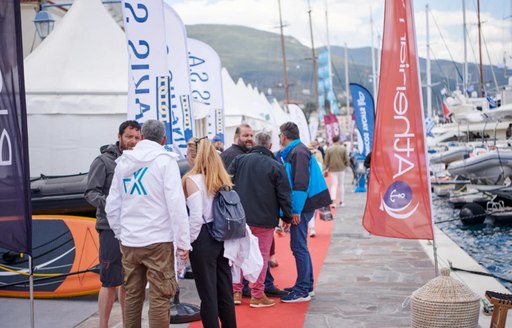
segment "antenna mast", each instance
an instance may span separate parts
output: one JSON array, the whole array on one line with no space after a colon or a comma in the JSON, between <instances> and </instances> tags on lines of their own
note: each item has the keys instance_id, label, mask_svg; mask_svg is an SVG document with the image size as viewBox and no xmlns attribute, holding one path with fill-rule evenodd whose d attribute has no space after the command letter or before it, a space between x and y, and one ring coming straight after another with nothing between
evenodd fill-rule
<instances>
[{"instance_id":1,"label":"antenna mast","mask_svg":"<svg viewBox=\"0 0 512 328\"><path fill-rule=\"evenodd\" d=\"M284 73L284 78L285 100L285 109L287 113L288 111L289 97L289 85L288 81L287 64L285 46L283 28L284 26L282 20L281 6L281 2L282 1L278 0L279 12L280 29L281 41L282 56Z\"/></svg>"},{"instance_id":2,"label":"antenna mast","mask_svg":"<svg viewBox=\"0 0 512 328\"><path fill-rule=\"evenodd\" d=\"M313 33L312 24L311 8L310 1L308 0L308 11L309 19L310 31L312 52L313 74L313 86L315 93L315 109L320 110L319 101L318 81L317 74L318 71L317 66L315 50Z\"/></svg>"},{"instance_id":3,"label":"antenna mast","mask_svg":"<svg viewBox=\"0 0 512 328\"><path fill-rule=\"evenodd\" d=\"M479 51L479 55L480 83L480 88L481 96L485 96L485 91L483 75L483 66L482 55L481 34L481 30L480 9L480 2L481 1L477 0L477 7L478 27L478 31Z\"/></svg>"}]
</instances>

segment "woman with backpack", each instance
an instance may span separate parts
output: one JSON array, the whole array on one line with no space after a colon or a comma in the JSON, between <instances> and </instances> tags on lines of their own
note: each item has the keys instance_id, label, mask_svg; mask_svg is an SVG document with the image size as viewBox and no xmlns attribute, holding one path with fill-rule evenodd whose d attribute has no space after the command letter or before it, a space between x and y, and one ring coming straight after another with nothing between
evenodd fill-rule
<instances>
[{"instance_id":1,"label":"woman with backpack","mask_svg":"<svg viewBox=\"0 0 512 328\"><path fill-rule=\"evenodd\" d=\"M209 234L206 223L212 221L212 205L214 196L223 185L233 186L231 179L225 169L222 160L211 142L205 138L191 138L187 145L187 156L191 169L182 179L183 186L189 210L190 222L190 238L193 249L190 253L190 260L197 290L201 300L200 311L202 324L206 328L219 328L219 319L223 328L229 328L236 327L236 319L232 286L232 275L228 260L224 255L224 242L217 241Z\"/></svg>"}]
</instances>

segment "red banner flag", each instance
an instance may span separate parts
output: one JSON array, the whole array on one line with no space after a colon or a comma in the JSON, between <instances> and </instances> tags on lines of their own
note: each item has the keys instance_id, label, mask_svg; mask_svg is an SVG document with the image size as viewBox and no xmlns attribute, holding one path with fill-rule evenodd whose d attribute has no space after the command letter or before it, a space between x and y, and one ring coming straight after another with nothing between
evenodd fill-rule
<instances>
[{"instance_id":1,"label":"red banner flag","mask_svg":"<svg viewBox=\"0 0 512 328\"><path fill-rule=\"evenodd\" d=\"M331 116L329 115L324 115L324 125L326 137L326 142L329 146L330 145L332 144L333 132L331 122Z\"/></svg>"},{"instance_id":2,"label":"red banner flag","mask_svg":"<svg viewBox=\"0 0 512 328\"><path fill-rule=\"evenodd\" d=\"M443 99L442 106L443 112L445 120L446 121L450 122L451 121L450 116L451 113L445 101Z\"/></svg>"},{"instance_id":3,"label":"red banner flag","mask_svg":"<svg viewBox=\"0 0 512 328\"><path fill-rule=\"evenodd\" d=\"M330 116L331 126L332 134L333 136L337 135L340 136L340 129L337 117L336 116L336 115L331 113Z\"/></svg>"},{"instance_id":4,"label":"red banner flag","mask_svg":"<svg viewBox=\"0 0 512 328\"><path fill-rule=\"evenodd\" d=\"M377 106L374 142L372 152L371 173L363 222L364 228L374 235L408 239L434 239L433 233L429 173L427 162L424 123L419 76L417 52L415 39L412 0L385 0L384 34L382 48L382 59Z\"/></svg>"}]
</instances>

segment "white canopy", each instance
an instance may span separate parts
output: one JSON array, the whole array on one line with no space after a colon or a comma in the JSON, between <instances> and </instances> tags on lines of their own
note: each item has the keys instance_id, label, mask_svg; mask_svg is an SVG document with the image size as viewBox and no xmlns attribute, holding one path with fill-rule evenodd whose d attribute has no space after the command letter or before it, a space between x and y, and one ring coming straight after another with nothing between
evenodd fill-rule
<instances>
[{"instance_id":1,"label":"white canopy","mask_svg":"<svg viewBox=\"0 0 512 328\"><path fill-rule=\"evenodd\" d=\"M90 163L99 153L99 147L116 141L117 129L120 123L126 119L126 109L128 81L127 66L127 48L123 32L99 0L76 0L73 5L54 30L25 60L25 82L26 86L31 176L42 174L53 175L69 174L88 171Z\"/></svg>"},{"instance_id":2,"label":"white canopy","mask_svg":"<svg viewBox=\"0 0 512 328\"><path fill-rule=\"evenodd\" d=\"M45 175L62 175L88 171L91 162L99 153L99 148L103 145L116 142L118 125L126 119L128 79L128 60L126 40L123 32L99 0L76 0L70 10L38 48L25 59L25 81L26 85L31 176ZM264 95L251 86L244 83L241 78L236 85L224 68L222 72L225 118L225 142L227 147L232 143L235 127L244 122L249 123L255 131L262 130L273 131L276 137L278 126L288 119L289 115L285 113L276 102L270 104ZM274 148L279 147L275 139Z\"/></svg>"}]
</instances>

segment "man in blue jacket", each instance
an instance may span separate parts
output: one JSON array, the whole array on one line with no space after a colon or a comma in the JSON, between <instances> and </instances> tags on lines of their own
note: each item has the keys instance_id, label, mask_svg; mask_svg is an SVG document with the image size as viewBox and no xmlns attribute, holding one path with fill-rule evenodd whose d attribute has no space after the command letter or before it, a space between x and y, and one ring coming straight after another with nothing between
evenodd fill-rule
<instances>
[{"instance_id":1,"label":"man in blue jacket","mask_svg":"<svg viewBox=\"0 0 512 328\"><path fill-rule=\"evenodd\" d=\"M280 160L284 164L292 190L292 221L290 229L291 240L290 245L296 261L297 278L294 286L287 289L290 293L280 298L283 302L303 302L310 301L313 291L313 270L311 258L307 244L308 223L313 217L315 209L327 206L332 202L324 179L321 170L307 147L300 140L300 133L297 125L291 121L280 126L280 143L284 147L279 154Z\"/></svg>"}]
</instances>

